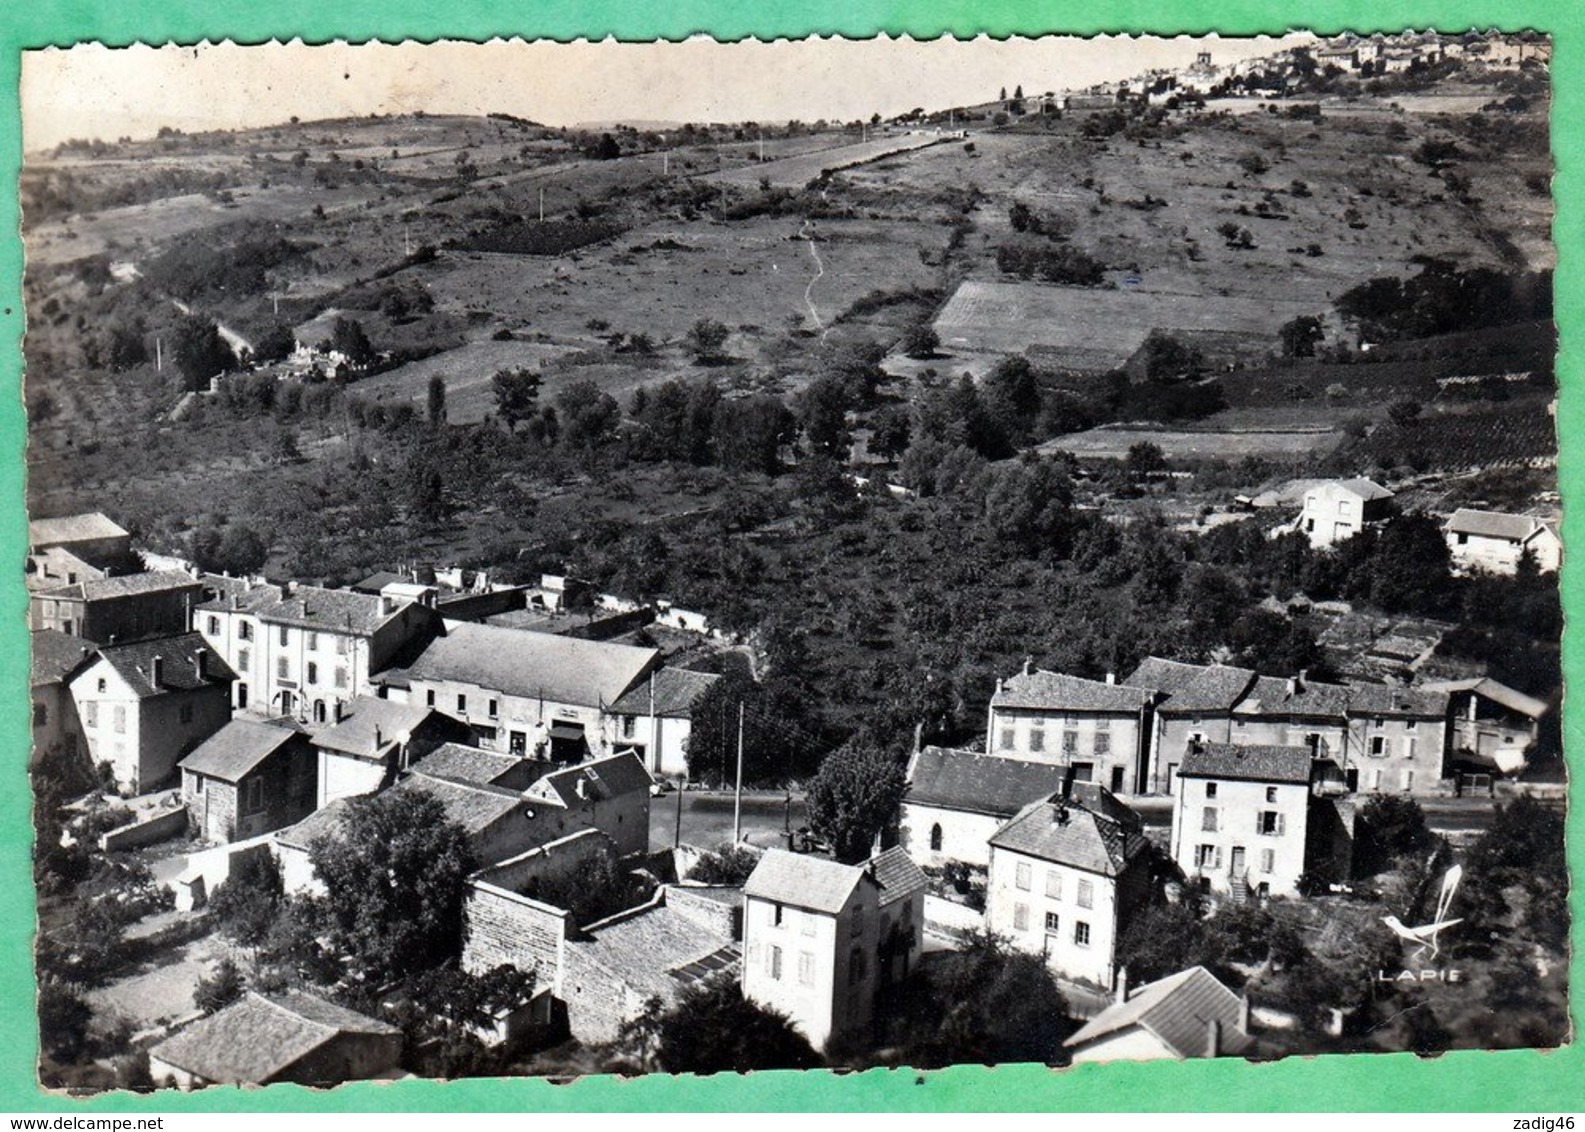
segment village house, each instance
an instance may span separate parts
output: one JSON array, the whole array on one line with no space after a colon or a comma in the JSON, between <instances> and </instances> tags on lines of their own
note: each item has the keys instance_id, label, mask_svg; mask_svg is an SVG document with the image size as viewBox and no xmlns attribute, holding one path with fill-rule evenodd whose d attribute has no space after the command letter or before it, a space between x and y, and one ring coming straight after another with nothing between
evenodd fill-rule
<instances>
[{"instance_id":1,"label":"village house","mask_svg":"<svg viewBox=\"0 0 1585 1132\"><path fill-rule=\"evenodd\" d=\"M1138 815L1100 786L1075 781L1049 797L1026 806L991 838L986 914L987 929L1008 939L1014 948L1041 957L1052 971L1066 978L1108 989L1114 985L1118 941L1149 898L1148 842Z\"/></svg>"},{"instance_id":2,"label":"village house","mask_svg":"<svg viewBox=\"0 0 1585 1132\"><path fill-rule=\"evenodd\" d=\"M370 696L360 696L334 707L328 726L312 729L312 742L318 753L315 796L317 809L339 798L373 793L392 783L398 774L443 744L471 738L469 729L459 721L427 707L389 701Z\"/></svg>"},{"instance_id":3,"label":"village house","mask_svg":"<svg viewBox=\"0 0 1585 1132\"><path fill-rule=\"evenodd\" d=\"M951 861L982 868L990 865L989 838L1009 819L1029 803L1049 796L1065 782L1068 769L1058 764L973 751L926 746L911 757L898 825L898 844L921 867L939 868Z\"/></svg>"},{"instance_id":4,"label":"village house","mask_svg":"<svg viewBox=\"0 0 1585 1132\"><path fill-rule=\"evenodd\" d=\"M1249 1030L1249 1000L1237 996L1200 965L1151 982L1129 993L1125 980L1120 980L1116 1001L1087 1022L1064 1042L1074 1062L1138 1061L1248 1055L1255 1045Z\"/></svg>"},{"instance_id":5,"label":"village house","mask_svg":"<svg viewBox=\"0 0 1585 1132\"><path fill-rule=\"evenodd\" d=\"M1242 902L1252 896L1298 896L1298 880L1306 871L1307 833L1314 765L1312 753L1305 747L1248 746L1208 743L1188 753L1178 771L1171 836L1172 855L1185 875L1212 892Z\"/></svg>"},{"instance_id":6,"label":"village house","mask_svg":"<svg viewBox=\"0 0 1585 1132\"><path fill-rule=\"evenodd\" d=\"M1232 742L1232 711L1254 684L1257 676L1252 670L1220 665L1203 666L1149 657L1123 683L1157 693L1156 726L1150 740L1151 793L1173 793L1176 772L1186 752L1204 742Z\"/></svg>"},{"instance_id":7,"label":"village house","mask_svg":"<svg viewBox=\"0 0 1585 1132\"><path fill-rule=\"evenodd\" d=\"M999 683L990 704L986 751L1073 768L1076 781L1091 781L1107 786L1113 793L1142 792L1148 789L1148 737L1152 729L1154 694L1146 689L1117 684L1114 677L1099 681L1030 668L1027 662L1023 671Z\"/></svg>"},{"instance_id":8,"label":"village house","mask_svg":"<svg viewBox=\"0 0 1585 1132\"><path fill-rule=\"evenodd\" d=\"M103 645L66 680L84 734L90 760L96 766L108 762L118 787L129 794L143 793L172 779L179 760L230 721L230 684L235 675L224 662L210 653L201 635L190 633L179 636L119 645Z\"/></svg>"},{"instance_id":9,"label":"village house","mask_svg":"<svg viewBox=\"0 0 1585 1132\"><path fill-rule=\"evenodd\" d=\"M655 776L685 776L689 770L686 758L694 711L720 679L717 675L676 668L652 668L644 679L611 705L604 723L603 747L613 750L632 750Z\"/></svg>"},{"instance_id":10,"label":"village house","mask_svg":"<svg viewBox=\"0 0 1585 1132\"><path fill-rule=\"evenodd\" d=\"M249 719L233 719L180 761L182 797L188 811L190 828L204 841L223 843L244 840L297 823L315 810L316 754L307 736L291 727Z\"/></svg>"},{"instance_id":11,"label":"village house","mask_svg":"<svg viewBox=\"0 0 1585 1132\"><path fill-rule=\"evenodd\" d=\"M238 674L236 707L258 715L291 717L319 724L331 719L335 706L371 691L371 675L391 663L397 655L437 629L439 619L433 609L433 588L393 582L379 596L284 582L281 586L258 584L220 593L193 608L193 626Z\"/></svg>"},{"instance_id":12,"label":"village house","mask_svg":"<svg viewBox=\"0 0 1585 1132\"><path fill-rule=\"evenodd\" d=\"M569 763L611 752L604 727L610 708L639 686L660 661L659 650L447 620L442 631L405 668L384 671L378 679L390 699L434 707L469 724L479 747Z\"/></svg>"},{"instance_id":13,"label":"village house","mask_svg":"<svg viewBox=\"0 0 1585 1132\"><path fill-rule=\"evenodd\" d=\"M1562 543L1555 523L1538 517L1460 508L1451 515L1444 526L1453 565L1460 570L1481 570L1491 573L1511 576L1516 574L1521 557L1529 553L1541 573L1555 573L1561 565Z\"/></svg>"},{"instance_id":14,"label":"village house","mask_svg":"<svg viewBox=\"0 0 1585 1132\"><path fill-rule=\"evenodd\" d=\"M65 680L95 649L90 641L51 630L30 633L31 662L30 685L32 744L29 766L34 768L47 762L64 768L73 764L88 765L84 757L84 739L80 719Z\"/></svg>"},{"instance_id":15,"label":"village house","mask_svg":"<svg viewBox=\"0 0 1585 1132\"><path fill-rule=\"evenodd\" d=\"M613 842L619 855L624 858L648 852L649 832L650 790L654 783L640 760L628 751L546 773L522 793L534 812L527 821L536 829L555 824L556 834L582 826L599 830ZM550 838L540 834L538 844Z\"/></svg>"},{"instance_id":16,"label":"village house","mask_svg":"<svg viewBox=\"0 0 1585 1132\"><path fill-rule=\"evenodd\" d=\"M1487 676L1460 680L1427 683L1419 689L1425 693L1446 695L1449 702L1449 758L1460 774L1515 775L1527 765L1530 749L1539 736L1539 721L1549 708L1546 702L1515 690Z\"/></svg>"},{"instance_id":17,"label":"village house","mask_svg":"<svg viewBox=\"0 0 1585 1132\"><path fill-rule=\"evenodd\" d=\"M1407 793L1423 795L1435 793L1441 788L1448 749L1450 700L1447 692L1429 687L1411 688L1394 685L1356 684L1348 688L1349 753L1343 764L1348 789L1368 793Z\"/></svg>"},{"instance_id":18,"label":"village house","mask_svg":"<svg viewBox=\"0 0 1585 1132\"><path fill-rule=\"evenodd\" d=\"M1367 479L1354 479L1324 482L1306 492L1301 513L1291 524L1278 528L1277 533L1296 531L1305 535L1313 548L1320 549L1331 547L1359 533L1368 526L1385 522L1393 514L1391 491Z\"/></svg>"},{"instance_id":19,"label":"village house","mask_svg":"<svg viewBox=\"0 0 1585 1132\"><path fill-rule=\"evenodd\" d=\"M131 641L156 636L188 632L191 608L201 599L202 587L194 577L180 570L135 573L82 580L72 584L37 590L30 595L30 627L35 630L50 629L103 644Z\"/></svg>"},{"instance_id":20,"label":"village house","mask_svg":"<svg viewBox=\"0 0 1585 1132\"><path fill-rule=\"evenodd\" d=\"M302 992L288 991L266 996L253 992L213 1015L194 1022L149 1049L149 1070L154 1082L187 1089L212 1085L264 1085L281 1082L322 1088L349 1081L394 1075L403 1050L403 1034L398 1028Z\"/></svg>"},{"instance_id":21,"label":"village house","mask_svg":"<svg viewBox=\"0 0 1585 1132\"><path fill-rule=\"evenodd\" d=\"M140 568L132 550L130 534L102 513L92 512L78 515L29 520L29 548L25 566L28 590L46 589L107 577L114 573L135 571Z\"/></svg>"},{"instance_id":22,"label":"village house","mask_svg":"<svg viewBox=\"0 0 1585 1132\"><path fill-rule=\"evenodd\" d=\"M820 1049L835 1035L866 1025L872 1020L876 995L882 986L905 978L916 968L922 944L925 877L901 849L892 847L861 865L849 865L778 849L767 850L744 886L742 991L747 999L786 1014L814 1047Z\"/></svg>"}]
</instances>

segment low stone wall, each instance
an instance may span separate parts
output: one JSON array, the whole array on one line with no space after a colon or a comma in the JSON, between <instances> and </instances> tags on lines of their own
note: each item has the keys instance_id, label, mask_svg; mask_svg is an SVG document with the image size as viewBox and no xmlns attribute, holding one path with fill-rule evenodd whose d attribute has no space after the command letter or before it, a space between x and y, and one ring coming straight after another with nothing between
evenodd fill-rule
<instances>
[{"instance_id":1,"label":"low stone wall","mask_svg":"<svg viewBox=\"0 0 1585 1132\"><path fill-rule=\"evenodd\" d=\"M114 852L127 850L155 843L186 834L188 825L188 812L184 805L174 809L162 811L150 817L145 817L101 835L98 845L103 852Z\"/></svg>"},{"instance_id":2,"label":"low stone wall","mask_svg":"<svg viewBox=\"0 0 1585 1132\"><path fill-rule=\"evenodd\" d=\"M934 895L926 894L924 898L924 919L926 929L953 936L962 936L985 928L985 919L983 913Z\"/></svg>"}]
</instances>

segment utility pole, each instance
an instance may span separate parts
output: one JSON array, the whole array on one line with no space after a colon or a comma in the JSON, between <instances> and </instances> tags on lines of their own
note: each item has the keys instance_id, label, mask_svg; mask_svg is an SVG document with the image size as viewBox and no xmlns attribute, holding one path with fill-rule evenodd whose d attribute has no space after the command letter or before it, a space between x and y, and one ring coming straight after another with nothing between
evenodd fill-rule
<instances>
[{"instance_id":1,"label":"utility pole","mask_svg":"<svg viewBox=\"0 0 1585 1132\"><path fill-rule=\"evenodd\" d=\"M680 842L683 808L683 795L687 782L687 777L685 773L679 777L677 785L677 802L675 824L674 849L680 847Z\"/></svg>"},{"instance_id":2,"label":"utility pole","mask_svg":"<svg viewBox=\"0 0 1585 1132\"><path fill-rule=\"evenodd\" d=\"M743 744L744 722L744 702L740 700L739 710L736 779L734 798L734 830L733 843L738 844L742 839L741 812L742 790Z\"/></svg>"},{"instance_id":3,"label":"utility pole","mask_svg":"<svg viewBox=\"0 0 1585 1132\"><path fill-rule=\"evenodd\" d=\"M163 362L162 339L157 335L156 343L157 372L163 372Z\"/></svg>"},{"instance_id":4,"label":"utility pole","mask_svg":"<svg viewBox=\"0 0 1585 1132\"><path fill-rule=\"evenodd\" d=\"M669 153L663 153L663 176L669 175Z\"/></svg>"},{"instance_id":5,"label":"utility pole","mask_svg":"<svg viewBox=\"0 0 1585 1132\"><path fill-rule=\"evenodd\" d=\"M544 223L544 201L545 191L542 185L539 190L539 222Z\"/></svg>"},{"instance_id":6,"label":"utility pole","mask_svg":"<svg viewBox=\"0 0 1585 1132\"><path fill-rule=\"evenodd\" d=\"M758 162L764 163L763 132L761 128L758 135Z\"/></svg>"}]
</instances>

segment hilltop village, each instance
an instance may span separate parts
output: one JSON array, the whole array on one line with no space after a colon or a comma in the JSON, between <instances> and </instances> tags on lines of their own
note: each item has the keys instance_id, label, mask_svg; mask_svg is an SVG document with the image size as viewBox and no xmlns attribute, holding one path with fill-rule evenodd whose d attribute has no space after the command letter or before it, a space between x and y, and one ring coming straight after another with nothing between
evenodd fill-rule
<instances>
[{"instance_id":1,"label":"hilltop village","mask_svg":"<svg viewBox=\"0 0 1585 1132\"><path fill-rule=\"evenodd\" d=\"M25 167L30 445L29 603L43 1081L86 1090L450 1076L1176 1058L1554 1045L1567 1038L1559 575L1547 43L1532 37L1423 35L1329 40L1229 66L1200 51L1192 64L1086 90L1002 93L986 103L867 121L557 130L513 117L345 119L253 131L70 143Z\"/></svg>"}]
</instances>

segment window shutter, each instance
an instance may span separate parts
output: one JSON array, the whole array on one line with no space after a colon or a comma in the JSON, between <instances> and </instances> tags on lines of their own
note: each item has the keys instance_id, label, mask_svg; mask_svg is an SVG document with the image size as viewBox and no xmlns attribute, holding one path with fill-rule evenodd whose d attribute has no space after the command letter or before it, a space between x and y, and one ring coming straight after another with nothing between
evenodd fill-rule
<instances>
[{"instance_id":1,"label":"window shutter","mask_svg":"<svg viewBox=\"0 0 1585 1132\"><path fill-rule=\"evenodd\" d=\"M1218 869L1222 867L1222 849L1219 845L1215 848L1214 857L1214 863L1213 867Z\"/></svg>"},{"instance_id":2,"label":"window shutter","mask_svg":"<svg viewBox=\"0 0 1585 1132\"><path fill-rule=\"evenodd\" d=\"M1277 816L1276 832L1279 836L1285 834L1285 815L1280 813Z\"/></svg>"},{"instance_id":3,"label":"window shutter","mask_svg":"<svg viewBox=\"0 0 1585 1132\"><path fill-rule=\"evenodd\" d=\"M1265 811L1257 811L1255 815L1256 821L1256 834L1265 833L1264 819Z\"/></svg>"}]
</instances>

